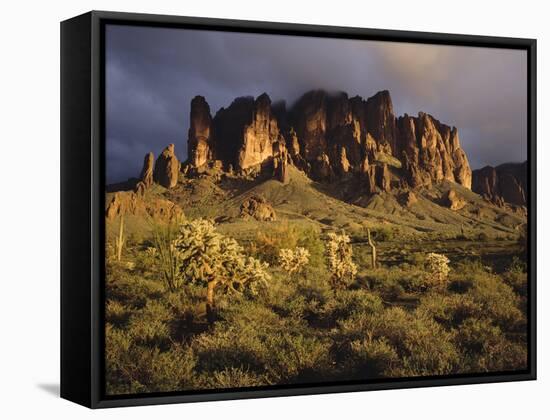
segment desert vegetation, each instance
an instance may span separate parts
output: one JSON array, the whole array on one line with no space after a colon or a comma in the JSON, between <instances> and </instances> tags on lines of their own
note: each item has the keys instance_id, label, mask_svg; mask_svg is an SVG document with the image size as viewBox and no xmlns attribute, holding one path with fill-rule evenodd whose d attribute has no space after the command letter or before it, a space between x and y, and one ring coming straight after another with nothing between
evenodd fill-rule
<instances>
[{"instance_id":1,"label":"desert vegetation","mask_svg":"<svg viewBox=\"0 0 550 420\"><path fill-rule=\"evenodd\" d=\"M268 95L238 98L214 114L203 96L192 98L186 160L179 162L176 143L165 147L155 161L153 153L146 154L140 176L108 187L106 201L107 251L105 289L105 358L107 394L117 394L235 388L304 383L512 371L527 368L528 281L526 272L528 207L526 163L515 163L472 170L456 129L427 114L395 116L389 91L380 91L368 99L316 90L307 93L289 108L273 107Z\"/></svg>"},{"instance_id":2,"label":"desert vegetation","mask_svg":"<svg viewBox=\"0 0 550 420\"><path fill-rule=\"evenodd\" d=\"M256 234L235 238L225 234L211 221L199 218L192 220L179 219L156 225L148 234L138 238L125 238L119 224L113 224L113 245L125 242L124 253L112 252L107 261L105 316L107 393L111 394L242 387L356 379L368 379L514 370L526 368L526 301L527 279L524 262L517 257L499 272L478 258L451 259L442 254L430 252L412 252L400 263L380 263L373 269L368 236L376 237L379 246L387 234L368 229L362 239L356 231L353 241L346 232L338 229L319 229L290 221L271 222ZM367 246L356 246L363 238Z\"/></svg>"}]
</instances>

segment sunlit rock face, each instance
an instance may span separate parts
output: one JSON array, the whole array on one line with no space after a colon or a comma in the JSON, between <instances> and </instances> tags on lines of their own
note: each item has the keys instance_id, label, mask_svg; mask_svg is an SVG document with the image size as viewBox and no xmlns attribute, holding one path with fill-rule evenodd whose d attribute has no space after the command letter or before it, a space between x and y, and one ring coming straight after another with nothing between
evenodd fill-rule
<instances>
[{"instance_id":1,"label":"sunlit rock face","mask_svg":"<svg viewBox=\"0 0 550 420\"><path fill-rule=\"evenodd\" d=\"M255 100L252 112L251 121L243 127L243 132L242 143L239 149L237 163L237 168L245 170L251 167L254 167L273 157L274 153L274 145L279 142L284 143L285 141L279 129L277 120L271 111L271 101L268 95L264 93Z\"/></svg>"},{"instance_id":2,"label":"sunlit rock face","mask_svg":"<svg viewBox=\"0 0 550 420\"><path fill-rule=\"evenodd\" d=\"M207 101L202 97L194 98L191 105L191 121L188 144L188 164L197 167L212 161L220 161L225 170L231 169L244 174L260 174L267 168L277 177L286 180L286 164L292 164L316 181L330 182L343 177L357 176L364 180L364 189L371 192L390 191L394 187L412 187L427 186L444 181L451 181L471 189L472 173L466 155L461 147L457 129L441 123L433 117L421 112L415 117L405 115L396 119L389 91L382 91L365 100L359 96L349 98L345 92L331 93L321 90L306 92L288 110L285 103L273 104L266 93L256 97L238 97L226 108L221 108L212 119ZM285 159L280 159L283 144Z\"/></svg>"},{"instance_id":3,"label":"sunlit rock face","mask_svg":"<svg viewBox=\"0 0 550 420\"><path fill-rule=\"evenodd\" d=\"M153 181L154 160L154 156L152 152L145 155L142 170L140 176L140 180L144 185L145 189L152 185Z\"/></svg>"},{"instance_id":4,"label":"sunlit rock face","mask_svg":"<svg viewBox=\"0 0 550 420\"><path fill-rule=\"evenodd\" d=\"M177 185L178 177L180 170L180 164L175 154L175 148L174 144L169 144L163 151L156 161L153 173L153 178L155 182L167 188L172 188Z\"/></svg>"},{"instance_id":5,"label":"sunlit rock face","mask_svg":"<svg viewBox=\"0 0 550 420\"><path fill-rule=\"evenodd\" d=\"M196 96L191 102L190 125L188 136L188 154L190 163L195 166L199 167L205 164L213 158L212 153L211 139L212 125L212 119L209 106L204 97L200 96Z\"/></svg>"},{"instance_id":6,"label":"sunlit rock face","mask_svg":"<svg viewBox=\"0 0 550 420\"><path fill-rule=\"evenodd\" d=\"M396 155L402 160L405 171L406 180L410 186L428 186L444 180L455 182L471 190L472 173L465 153L460 146L460 142L457 129L441 123L430 115L420 112L416 118L406 115L397 119L397 126Z\"/></svg>"}]
</instances>

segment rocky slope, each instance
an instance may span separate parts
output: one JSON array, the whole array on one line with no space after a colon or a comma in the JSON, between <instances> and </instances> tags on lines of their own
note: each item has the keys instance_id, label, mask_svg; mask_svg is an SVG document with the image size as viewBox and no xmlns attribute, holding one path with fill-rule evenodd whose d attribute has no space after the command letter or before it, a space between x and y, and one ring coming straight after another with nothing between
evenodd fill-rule
<instances>
[{"instance_id":1,"label":"rocky slope","mask_svg":"<svg viewBox=\"0 0 550 420\"><path fill-rule=\"evenodd\" d=\"M473 177L472 190L497 205L511 204L521 206L527 206L527 162L521 163L509 163L500 165L496 167L488 166L478 170L473 171Z\"/></svg>"},{"instance_id":2,"label":"rocky slope","mask_svg":"<svg viewBox=\"0 0 550 420\"><path fill-rule=\"evenodd\" d=\"M471 188L471 172L466 155L461 148L457 129L441 123L428 114L420 113L417 117L405 116L396 118L389 91L382 91L365 100L358 96L351 98L345 93L333 94L318 90L306 93L288 111L284 104L273 104L265 92L257 98L248 97L236 98L228 108L221 108L213 118L204 97L198 96L191 101L191 121L188 142L188 159L185 171L191 174L201 173L215 162L225 170L241 174L257 174L268 169L284 180L284 166L291 163L316 181L331 181L352 176L360 178L367 194L405 186L415 187L426 186L446 180Z\"/></svg>"}]
</instances>

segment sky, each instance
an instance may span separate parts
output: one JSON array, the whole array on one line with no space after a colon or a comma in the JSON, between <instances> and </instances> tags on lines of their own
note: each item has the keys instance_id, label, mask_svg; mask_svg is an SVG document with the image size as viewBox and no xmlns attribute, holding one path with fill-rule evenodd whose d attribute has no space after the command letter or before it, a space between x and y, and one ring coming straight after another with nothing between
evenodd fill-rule
<instances>
[{"instance_id":1,"label":"sky","mask_svg":"<svg viewBox=\"0 0 550 420\"><path fill-rule=\"evenodd\" d=\"M185 161L191 99L197 95L205 96L213 116L220 107L226 107L238 96L258 96L265 92L275 101L284 100L289 106L308 90L323 89L330 92L345 91L350 97L359 95L366 99L382 89L390 91L396 115L416 115L421 111L429 113L442 122L458 128L461 142L473 169L508 162L524 161L527 157L527 55L525 51L515 50L291 36L133 26L107 25L106 32L106 166L108 184L139 176L144 155L151 151L157 156L168 143L174 143L179 160Z\"/></svg>"}]
</instances>

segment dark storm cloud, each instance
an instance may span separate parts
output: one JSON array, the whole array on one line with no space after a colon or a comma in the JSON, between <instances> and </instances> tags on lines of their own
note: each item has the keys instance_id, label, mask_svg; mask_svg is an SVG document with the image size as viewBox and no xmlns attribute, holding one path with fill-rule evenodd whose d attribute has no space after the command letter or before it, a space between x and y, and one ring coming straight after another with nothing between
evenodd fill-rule
<instances>
[{"instance_id":1,"label":"dark storm cloud","mask_svg":"<svg viewBox=\"0 0 550 420\"><path fill-rule=\"evenodd\" d=\"M185 157L191 99L196 95L205 95L213 114L238 96L250 95L257 96L266 91L273 100L285 100L290 104L307 90L321 88L330 91L345 91L351 96L358 94L366 98L383 89L388 89L391 93L396 114L427 112L444 122L458 127L462 143L473 168L526 159L526 54L520 51L299 37L197 31L173 29L121 26L108 26L106 48L107 142L107 182L119 181L139 174L143 156L151 150L157 155L170 142L176 143L176 152L182 161Z\"/></svg>"}]
</instances>

